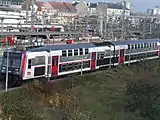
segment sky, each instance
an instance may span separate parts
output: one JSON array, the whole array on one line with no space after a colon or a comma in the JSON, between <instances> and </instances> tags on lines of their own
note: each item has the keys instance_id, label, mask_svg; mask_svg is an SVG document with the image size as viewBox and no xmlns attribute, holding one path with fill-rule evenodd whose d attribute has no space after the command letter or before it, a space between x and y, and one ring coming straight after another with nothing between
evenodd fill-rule
<instances>
[{"instance_id":1,"label":"sky","mask_svg":"<svg viewBox=\"0 0 160 120\"><path fill-rule=\"evenodd\" d=\"M125 0L128 1L133 4L132 9L133 11L138 12L146 12L148 8L154 8L156 6L160 6L160 0ZM106 2L119 2L122 0L106 0ZM92 0L96 2L99 0Z\"/></svg>"},{"instance_id":2,"label":"sky","mask_svg":"<svg viewBox=\"0 0 160 120\"><path fill-rule=\"evenodd\" d=\"M147 9L151 9L155 7L156 6L160 6L160 0L125 0L128 1L133 4L132 8L133 12L147 12ZM100 2L98 1L105 2L110 2L114 3L122 1L123 0L84 0L87 2ZM74 0L40 0L43 1L64 1L71 2Z\"/></svg>"}]
</instances>

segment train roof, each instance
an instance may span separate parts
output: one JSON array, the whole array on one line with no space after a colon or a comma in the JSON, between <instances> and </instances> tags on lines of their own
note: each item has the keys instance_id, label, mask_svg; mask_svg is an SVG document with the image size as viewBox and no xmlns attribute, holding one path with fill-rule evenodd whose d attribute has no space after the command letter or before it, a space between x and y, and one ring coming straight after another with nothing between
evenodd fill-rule
<instances>
[{"instance_id":1,"label":"train roof","mask_svg":"<svg viewBox=\"0 0 160 120\"><path fill-rule=\"evenodd\" d=\"M116 41L111 42L115 45L122 45L135 44L147 43L156 42L160 42L160 39L141 39L137 40L130 40Z\"/></svg>"},{"instance_id":2,"label":"train roof","mask_svg":"<svg viewBox=\"0 0 160 120\"><path fill-rule=\"evenodd\" d=\"M88 48L95 47L95 45L91 43L80 43L76 44L71 44L57 45L45 45L41 47L33 48L32 48L28 51L32 52L45 51L56 50L60 50L73 49L84 48Z\"/></svg>"}]
</instances>

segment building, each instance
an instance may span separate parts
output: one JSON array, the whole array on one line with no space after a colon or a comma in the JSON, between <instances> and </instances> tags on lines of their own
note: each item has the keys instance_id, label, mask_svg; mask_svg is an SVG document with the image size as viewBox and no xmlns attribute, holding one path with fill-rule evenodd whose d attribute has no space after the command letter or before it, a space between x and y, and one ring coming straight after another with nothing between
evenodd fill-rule
<instances>
[{"instance_id":1,"label":"building","mask_svg":"<svg viewBox=\"0 0 160 120\"><path fill-rule=\"evenodd\" d=\"M34 13L34 18L37 23L44 23L43 17L45 16L44 12L45 14L45 9L44 2L36 1L34 3L34 11L33 9ZM32 4L31 6L32 2L30 1L24 1L21 5L21 15L26 16L26 22L29 23L31 22L31 16Z\"/></svg>"},{"instance_id":2,"label":"building","mask_svg":"<svg viewBox=\"0 0 160 120\"><path fill-rule=\"evenodd\" d=\"M147 9L147 15L153 15L153 9Z\"/></svg>"},{"instance_id":3,"label":"building","mask_svg":"<svg viewBox=\"0 0 160 120\"><path fill-rule=\"evenodd\" d=\"M37 22L43 24L55 23L64 24L71 23L75 20L72 19L77 15L75 7L71 4L73 3L63 2L45 2L35 1L34 8L34 17L36 21L37 24ZM30 21L31 11L31 1L26 1L22 3L22 8L21 6L22 10L21 13L28 15L26 14L28 14L29 18L28 16L28 21ZM28 8L28 12L27 11Z\"/></svg>"},{"instance_id":4,"label":"building","mask_svg":"<svg viewBox=\"0 0 160 120\"><path fill-rule=\"evenodd\" d=\"M51 21L55 23L64 24L73 23L74 19L74 18L77 14L76 12L76 8L71 4L73 3L65 2L46 2L44 5L48 10L51 16L55 16L51 18L53 20Z\"/></svg>"},{"instance_id":5,"label":"building","mask_svg":"<svg viewBox=\"0 0 160 120\"><path fill-rule=\"evenodd\" d=\"M123 9L125 9L125 15L130 15L130 9L127 8L121 4L109 3L101 2L97 2L99 3L92 3L88 4L89 9L88 9L90 14L92 15L95 14L101 14L106 15L104 14L109 15L122 15L123 13Z\"/></svg>"},{"instance_id":6,"label":"building","mask_svg":"<svg viewBox=\"0 0 160 120\"><path fill-rule=\"evenodd\" d=\"M78 16L84 17L84 16L88 15L88 6L86 2L82 1L77 1L79 2L73 2L73 7L74 5Z\"/></svg>"},{"instance_id":7,"label":"building","mask_svg":"<svg viewBox=\"0 0 160 120\"><path fill-rule=\"evenodd\" d=\"M159 6L155 6L155 8L153 8L153 15L160 15L160 7Z\"/></svg>"},{"instance_id":8,"label":"building","mask_svg":"<svg viewBox=\"0 0 160 120\"><path fill-rule=\"evenodd\" d=\"M22 17L23 18L25 17L20 15L21 7L20 3L16 2L6 1L0 1L0 7L1 5L0 10L0 14L1 22L3 22L4 26L2 27L7 27L9 24L11 27L11 24L18 24L24 20L21 21Z\"/></svg>"}]
</instances>

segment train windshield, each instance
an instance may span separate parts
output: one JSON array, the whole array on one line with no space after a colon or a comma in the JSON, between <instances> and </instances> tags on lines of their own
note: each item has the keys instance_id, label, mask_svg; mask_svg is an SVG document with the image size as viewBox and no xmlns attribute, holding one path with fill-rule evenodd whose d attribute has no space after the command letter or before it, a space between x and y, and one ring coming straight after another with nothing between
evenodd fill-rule
<instances>
[{"instance_id":1,"label":"train windshield","mask_svg":"<svg viewBox=\"0 0 160 120\"><path fill-rule=\"evenodd\" d=\"M21 60L21 54L19 53L15 53L9 52L8 57L9 55L8 60L8 67L15 68L20 68ZM4 52L3 57L2 65L3 67L7 67L7 52Z\"/></svg>"}]
</instances>

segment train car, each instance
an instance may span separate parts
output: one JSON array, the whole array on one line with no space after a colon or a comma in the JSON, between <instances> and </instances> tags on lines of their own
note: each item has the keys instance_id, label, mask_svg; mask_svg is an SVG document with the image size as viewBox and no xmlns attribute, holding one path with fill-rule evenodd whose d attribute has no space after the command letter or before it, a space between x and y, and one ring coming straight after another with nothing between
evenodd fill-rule
<instances>
[{"instance_id":1,"label":"train car","mask_svg":"<svg viewBox=\"0 0 160 120\"><path fill-rule=\"evenodd\" d=\"M121 64L127 64L137 62L142 59L154 59L159 58L160 54L160 40L156 39L151 39L149 40L140 40L118 41L113 42L93 43L81 43L75 44L53 45L46 45L37 47L27 48L20 49L16 48L5 51L3 55L1 73L5 81L5 76L7 68L7 54L9 55L8 64L9 82L11 87L21 85L23 81L31 79L40 78L42 77L47 78L57 77L60 76L83 71L92 71L104 67L113 66Z\"/></svg>"},{"instance_id":2,"label":"train car","mask_svg":"<svg viewBox=\"0 0 160 120\"><path fill-rule=\"evenodd\" d=\"M34 31L37 32L47 31L60 32L64 32L64 26L62 25L58 25L54 24L56 25L33 25ZM31 27L31 25L23 25L20 27L24 28L20 31L25 31L24 27L25 28L26 28L30 29Z\"/></svg>"}]
</instances>

